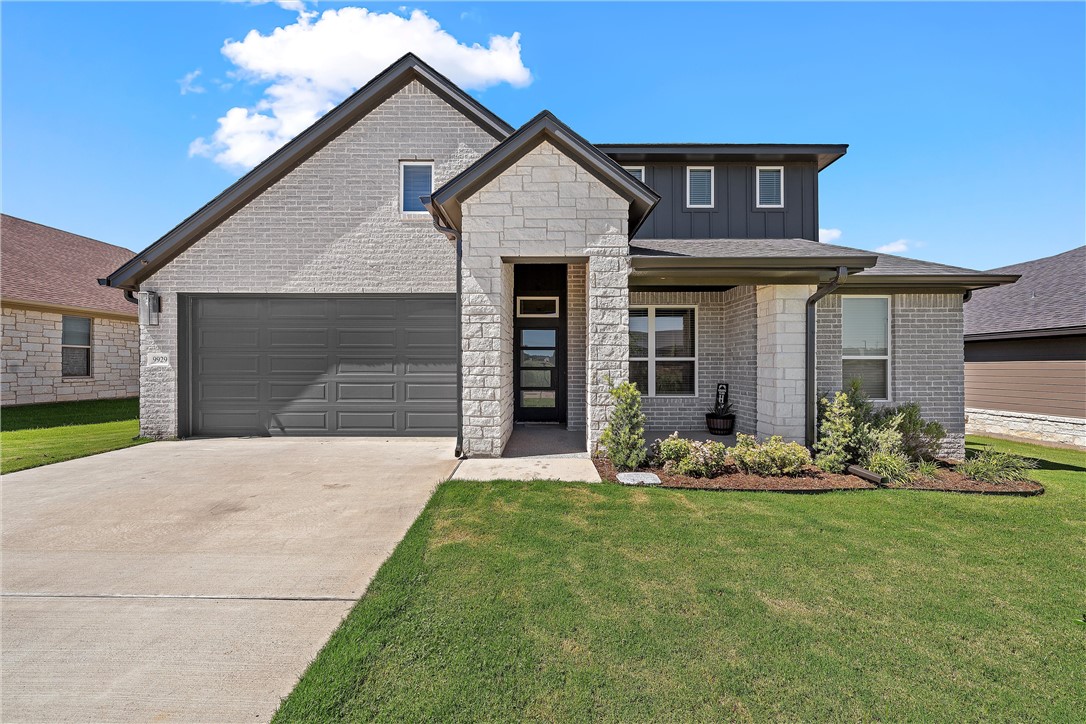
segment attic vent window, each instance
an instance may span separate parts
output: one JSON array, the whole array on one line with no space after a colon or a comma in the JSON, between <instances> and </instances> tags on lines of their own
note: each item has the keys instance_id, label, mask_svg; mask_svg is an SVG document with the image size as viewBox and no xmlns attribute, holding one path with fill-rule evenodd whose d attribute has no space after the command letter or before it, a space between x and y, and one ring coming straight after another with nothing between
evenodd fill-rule
<instances>
[{"instance_id":1,"label":"attic vent window","mask_svg":"<svg viewBox=\"0 0 1086 724\"><path fill-rule=\"evenodd\" d=\"M783 167L757 167L757 208L780 208L784 207L783 198Z\"/></svg>"},{"instance_id":2,"label":"attic vent window","mask_svg":"<svg viewBox=\"0 0 1086 724\"><path fill-rule=\"evenodd\" d=\"M425 214L426 210L419 197L428 196L433 192L433 162L408 162L404 161L400 164L401 211L406 214Z\"/></svg>"},{"instance_id":3,"label":"attic vent window","mask_svg":"<svg viewBox=\"0 0 1086 724\"><path fill-rule=\"evenodd\" d=\"M710 167L687 167L687 208L712 208L714 195L714 169Z\"/></svg>"}]
</instances>

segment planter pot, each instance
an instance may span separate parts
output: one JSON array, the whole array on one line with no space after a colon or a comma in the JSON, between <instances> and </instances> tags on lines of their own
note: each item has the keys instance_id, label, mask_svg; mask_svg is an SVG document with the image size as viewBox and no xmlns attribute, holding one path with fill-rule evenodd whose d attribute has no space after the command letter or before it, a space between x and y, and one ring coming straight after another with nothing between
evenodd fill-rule
<instances>
[{"instance_id":1,"label":"planter pot","mask_svg":"<svg viewBox=\"0 0 1086 724\"><path fill-rule=\"evenodd\" d=\"M708 413L705 415L707 428L710 434L723 436L733 434L735 423L735 414L721 415L714 413Z\"/></svg>"}]
</instances>

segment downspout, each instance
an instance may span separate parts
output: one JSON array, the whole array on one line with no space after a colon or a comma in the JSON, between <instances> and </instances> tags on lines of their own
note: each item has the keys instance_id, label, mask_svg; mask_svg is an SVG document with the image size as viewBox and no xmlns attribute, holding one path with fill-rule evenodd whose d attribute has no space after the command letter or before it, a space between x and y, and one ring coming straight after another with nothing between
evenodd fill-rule
<instances>
[{"instance_id":1,"label":"downspout","mask_svg":"<svg viewBox=\"0 0 1086 724\"><path fill-rule=\"evenodd\" d=\"M124 298L128 301L134 304L139 304L138 300L132 291L133 290L125 289L123 293L124 293Z\"/></svg>"},{"instance_id":2,"label":"downspout","mask_svg":"<svg viewBox=\"0 0 1086 724\"><path fill-rule=\"evenodd\" d=\"M450 226L445 226L439 210L429 197L424 197L423 202L432 215L434 228L456 243L456 289L455 293L457 354L457 407L456 438L454 454L457 458L463 457L463 363L462 314L462 234Z\"/></svg>"},{"instance_id":3,"label":"downspout","mask_svg":"<svg viewBox=\"0 0 1086 724\"><path fill-rule=\"evenodd\" d=\"M813 446L816 440L817 405L817 395L815 374L816 368L816 304L823 298L836 290L848 274L848 267L840 266L833 280L818 286L816 290L806 301L806 348L805 371L805 442L808 447Z\"/></svg>"}]
</instances>

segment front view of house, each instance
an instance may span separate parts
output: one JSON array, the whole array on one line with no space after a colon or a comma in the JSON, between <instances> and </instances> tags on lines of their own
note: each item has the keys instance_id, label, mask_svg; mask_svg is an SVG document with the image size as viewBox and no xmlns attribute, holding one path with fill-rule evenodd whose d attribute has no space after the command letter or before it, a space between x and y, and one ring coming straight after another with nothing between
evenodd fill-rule
<instances>
[{"instance_id":1,"label":"front view of house","mask_svg":"<svg viewBox=\"0 0 1086 724\"><path fill-rule=\"evenodd\" d=\"M913 400L948 429L945 454L962 455L964 428L963 305L970 291L1015 279L817 242L819 173L847 152L844 145L591 145L547 111L515 130L411 54L400 60L103 282L141 295L141 431L152 437L260 435L455 435L467 456L500 456L516 423L551 423L584 433L585 449L594 449L609 416L609 382L632 379L642 391L648 428L699 429L720 383L729 383L739 431L811 441L816 396L858 378L870 398L892 404Z\"/></svg>"}]
</instances>

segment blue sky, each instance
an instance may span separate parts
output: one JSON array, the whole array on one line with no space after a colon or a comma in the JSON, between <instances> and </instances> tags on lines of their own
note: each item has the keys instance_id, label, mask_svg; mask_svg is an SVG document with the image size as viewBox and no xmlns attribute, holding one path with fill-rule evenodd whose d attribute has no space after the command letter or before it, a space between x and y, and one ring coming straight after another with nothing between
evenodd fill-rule
<instances>
[{"instance_id":1,"label":"blue sky","mask_svg":"<svg viewBox=\"0 0 1086 724\"><path fill-rule=\"evenodd\" d=\"M863 248L903 248L906 256L986 269L1081 246L1086 236L1086 4L960 4L536 4L446 3L427 5L319 3L317 13L352 5L370 9L378 37L342 40L390 61L420 36L437 57L460 58L465 67L438 68L481 89L472 93L515 126L547 107L592 142L767 142L850 143L849 154L820 175L821 224L836 243ZM223 160L231 153L250 159L278 134L290 133L305 113L369 78L328 78L345 67L330 44L266 49L258 41L235 44L232 59L223 54L225 41L300 23L298 13L273 3L2 3L3 212L141 250L235 180L243 167ZM254 135L215 135L231 107L262 128L270 112L288 119ZM427 33L381 31L376 23L389 12L407 18L413 9L426 13ZM271 83L286 86L285 99L267 111ZM492 64L471 71L469 61L487 51ZM309 65L294 76L289 64ZM373 68L373 57L356 67ZM499 48L489 38L507 38Z\"/></svg>"}]
</instances>

